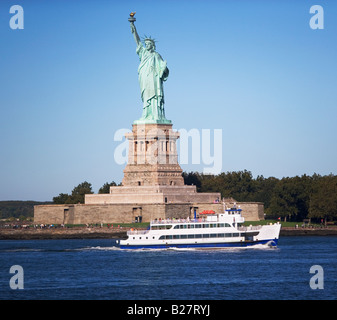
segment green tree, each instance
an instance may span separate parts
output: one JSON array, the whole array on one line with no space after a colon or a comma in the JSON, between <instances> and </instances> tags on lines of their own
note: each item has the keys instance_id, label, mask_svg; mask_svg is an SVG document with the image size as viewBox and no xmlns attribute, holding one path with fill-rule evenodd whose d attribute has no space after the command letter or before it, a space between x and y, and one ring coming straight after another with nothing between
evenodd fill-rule
<instances>
[{"instance_id":1,"label":"green tree","mask_svg":"<svg viewBox=\"0 0 337 320\"><path fill-rule=\"evenodd\" d=\"M187 185L194 185L197 187L197 191L200 191L201 185L201 181L200 174L197 172L188 172L190 173L183 172L182 175L184 179L184 183Z\"/></svg>"},{"instance_id":2,"label":"green tree","mask_svg":"<svg viewBox=\"0 0 337 320\"><path fill-rule=\"evenodd\" d=\"M81 183L72 190L71 201L66 203L84 203L85 194L93 194L92 187L91 183L89 183L86 181L82 183Z\"/></svg>"},{"instance_id":3,"label":"green tree","mask_svg":"<svg viewBox=\"0 0 337 320\"><path fill-rule=\"evenodd\" d=\"M27 201L0 201L0 214L1 219L6 219L11 217L16 218L20 218L18 217L23 216L27 218L35 216L34 215L34 206L36 205L40 205L51 204L51 202L47 202Z\"/></svg>"},{"instance_id":4,"label":"green tree","mask_svg":"<svg viewBox=\"0 0 337 320\"><path fill-rule=\"evenodd\" d=\"M256 191L254 195L253 194L254 199L253 201L259 202L263 202L264 203L265 211L268 212L268 208L270 207L270 204L273 193L276 186L279 181L280 180L274 177L264 178L262 175L257 177L256 182Z\"/></svg>"},{"instance_id":5,"label":"green tree","mask_svg":"<svg viewBox=\"0 0 337 320\"><path fill-rule=\"evenodd\" d=\"M270 202L268 213L274 216L278 216L283 217L286 222L287 218L294 220L300 220L306 217L308 213L311 185L311 177L304 175L301 177L297 176L292 178L282 178L277 184L274 189Z\"/></svg>"},{"instance_id":6,"label":"green tree","mask_svg":"<svg viewBox=\"0 0 337 320\"><path fill-rule=\"evenodd\" d=\"M110 192L110 187L113 186L117 186L117 184L113 181L110 183L106 182L99 190L98 193L101 194L109 194Z\"/></svg>"},{"instance_id":7,"label":"green tree","mask_svg":"<svg viewBox=\"0 0 337 320\"><path fill-rule=\"evenodd\" d=\"M53 203L56 204L65 204L68 200L70 196L68 195L70 194L60 193L59 196L53 197Z\"/></svg>"},{"instance_id":8,"label":"green tree","mask_svg":"<svg viewBox=\"0 0 337 320\"><path fill-rule=\"evenodd\" d=\"M256 194L259 190L258 189L258 183L253 177L251 171L244 170L244 171L221 173L218 175L207 175L196 173L198 172L183 173L185 184L193 184L197 186L197 190L201 192L220 192L222 197L229 198L233 198L239 201L258 201L254 199Z\"/></svg>"},{"instance_id":9,"label":"green tree","mask_svg":"<svg viewBox=\"0 0 337 320\"><path fill-rule=\"evenodd\" d=\"M251 171L243 170L245 171L232 172L222 173L217 176L213 180L213 182L209 180L208 183L209 184L213 183L216 190L204 190L204 186L202 184L202 191L206 192L209 191L214 191L221 192L222 197L229 198L231 197L238 201L250 201L253 199L253 195L256 191L256 182L253 178ZM213 189L208 187L207 189Z\"/></svg>"},{"instance_id":10,"label":"green tree","mask_svg":"<svg viewBox=\"0 0 337 320\"><path fill-rule=\"evenodd\" d=\"M93 193L92 189L92 185L86 181L82 183L81 183L72 190L72 194L70 195L62 193L58 196L53 198L53 202L56 204L69 204L84 203L85 194L91 194Z\"/></svg>"},{"instance_id":11,"label":"green tree","mask_svg":"<svg viewBox=\"0 0 337 320\"><path fill-rule=\"evenodd\" d=\"M337 219L337 176L332 175L321 177L316 177L312 190L312 193L310 199L309 213L308 218L319 218L324 219L326 224L326 220L333 220Z\"/></svg>"}]
</instances>

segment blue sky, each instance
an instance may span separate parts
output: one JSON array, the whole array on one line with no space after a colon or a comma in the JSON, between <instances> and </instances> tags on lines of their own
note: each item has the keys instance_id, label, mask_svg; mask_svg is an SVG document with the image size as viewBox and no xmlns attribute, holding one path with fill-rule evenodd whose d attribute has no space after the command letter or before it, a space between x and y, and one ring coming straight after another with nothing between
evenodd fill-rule
<instances>
[{"instance_id":1,"label":"blue sky","mask_svg":"<svg viewBox=\"0 0 337 320\"><path fill-rule=\"evenodd\" d=\"M337 2L332 0L261 1L189 0L96 1L54 0L36 0L16 1L0 0L0 106L1 110L0 125L0 200L36 200L47 201L60 193L70 193L73 187L86 180L92 184L95 192L106 182L122 180L124 165L117 164L113 154L120 142L113 141L115 132L122 128L131 129L132 122L140 117L142 111L137 72L139 61L127 18L131 11L136 11L136 26L140 35L150 35L158 40L157 50L167 62L170 74L164 86L166 115L176 130L207 129L222 129L222 145L215 147L222 150L222 172L248 169L254 175L273 176L278 178L307 174L337 174L337 96L337 41ZM10 15L9 8L16 3L24 8L24 30L12 30L9 26ZM314 30L309 27L310 7L317 4L324 8L324 30ZM182 164L184 171L203 171L205 164Z\"/></svg>"}]
</instances>

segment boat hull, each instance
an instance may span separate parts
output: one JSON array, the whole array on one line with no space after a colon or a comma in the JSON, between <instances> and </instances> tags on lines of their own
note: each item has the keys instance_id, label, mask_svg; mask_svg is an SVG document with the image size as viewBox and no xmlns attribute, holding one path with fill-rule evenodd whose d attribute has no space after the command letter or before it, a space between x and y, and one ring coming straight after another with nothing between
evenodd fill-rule
<instances>
[{"instance_id":1,"label":"boat hull","mask_svg":"<svg viewBox=\"0 0 337 320\"><path fill-rule=\"evenodd\" d=\"M120 244L120 249L159 249L180 248L207 248L211 249L222 248L248 247L253 246L258 244L267 245L271 247L276 247L278 243L278 239L265 239L267 240L247 241L232 242L212 243L188 243L172 244L174 243L168 244L148 244L126 245Z\"/></svg>"}]
</instances>

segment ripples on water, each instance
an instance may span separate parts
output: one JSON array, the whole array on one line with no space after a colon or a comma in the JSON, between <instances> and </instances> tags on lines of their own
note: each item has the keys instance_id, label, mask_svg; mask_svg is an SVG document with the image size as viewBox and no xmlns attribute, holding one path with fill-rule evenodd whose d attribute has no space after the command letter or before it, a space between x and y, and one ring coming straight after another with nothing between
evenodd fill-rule
<instances>
[{"instance_id":1,"label":"ripples on water","mask_svg":"<svg viewBox=\"0 0 337 320\"><path fill-rule=\"evenodd\" d=\"M19 241L0 241L0 299L121 299L125 300L142 299L214 300L233 299L337 299L337 237L285 237L280 239L278 248L270 248L264 245L258 245L249 248L202 249L174 249L122 250L114 246L115 242L107 239L99 240L41 240ZM9 268L13 265L21 265L24 270L24 290L10 290L9 285ZM324 268L324 290L312 290L309 285L310 278L314 275L309 273L310 267L317 264Z\"/></svg>"}]
</instances>

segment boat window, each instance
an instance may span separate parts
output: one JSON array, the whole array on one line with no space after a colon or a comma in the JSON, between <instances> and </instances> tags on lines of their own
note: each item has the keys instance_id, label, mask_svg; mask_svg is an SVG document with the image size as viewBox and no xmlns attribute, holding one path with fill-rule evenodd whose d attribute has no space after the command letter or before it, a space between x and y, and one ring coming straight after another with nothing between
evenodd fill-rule
<instances>
[{"instance_id":1,"label":"boat window","mask_svg":"<svg viewBox=\"0 0 337 320\"><path fill-rule=\"evenodd\" d=\"M212 228L216 228L217 226L217 224L210 224L211 229Z\"/></svg>"},{"instance_id":2,"label":"boat window","mask_svg":"<svg viewBox=\"0 0 337 320\"><path fill-rule=\"evenodd\" d=\"M202 225L201 224L197 224L196 223L195 228L202 228Z\"/></svg>"},{"instance_id":3,"label":"boat window","mask_svg":"<svg viewBox=\"0 0 337 320\"><path fill-rule=\"evenodd\" d=\"M239 234L241 233L214 233L212 234L199 234L179 235L164 235L160 236L159 240L172 239L184 239L203 238L214 238L233 237L237 237L241 235ZM242 234L241 234L242 237L244 235ZM133 237L134 239L136 238L134 237ZM141 239L141 237L138 238ZM154 236L153 239L155 238Z\"/></svg>"},{"instance_id":4,"label":"boat window","mask_svg":"<svg viewBox=\"0 0 337 320\"><path fill-rule=\"evenodd\" d=\"M209 224L203 224L203 228L209 228Z\"/></svg>"},{"instance_id":5,"label":"boat window","mask_svg":"<svg viewBox=\"0 0 337 320\"><path fill-rule=\"evenodd\" d=\"M159 225L155 226L151 226L151 229L154 230L160 230L171 229L172 227L172 225Z\"/></svg>"},{"instance_id":6,"label":"boat window","mask_svg":"<svg viewBox=\"0 0 337 320\"><path fill-rule=\"evenodd\" d=\"M188 227L190 229L194 229L194 224L189 224Z\"/></svg>"},{"instance_id":7,"label":"boat window","mask_svg":"<svg viewBox=\"0 0 337 320\"><path fill-rule=\"evenodd\" d=\"M218 227L224 227L224 223L218 223Z\"/></svg>"},{"instance_id":8,"label":"boat window","mask_svg":"<svg viewBox=\"0 0 337 320\"><path fill-rule=\"evenodd\" d=\"M225 223L225 227L231 227L231 225L227 223Z\"/></svg>"},{"instance_id":9,"label":"boat window","mask_svg":"<svg viewBox=\"0 0 337 320\"><path fill-rule=\"evenodd\" d=\"M175 227L174 225L174 229L179 229L180 227L180 225L176 225Z\"/></svg>"}]
</instances>

